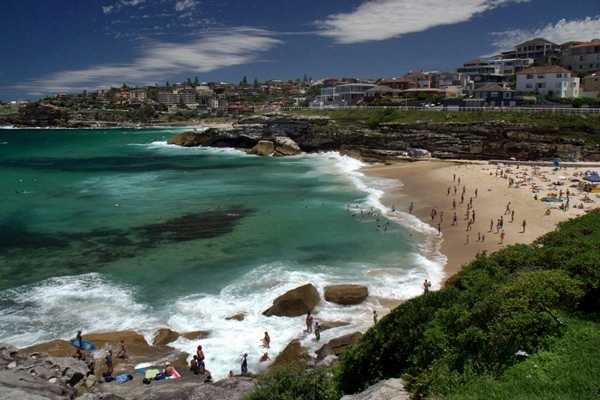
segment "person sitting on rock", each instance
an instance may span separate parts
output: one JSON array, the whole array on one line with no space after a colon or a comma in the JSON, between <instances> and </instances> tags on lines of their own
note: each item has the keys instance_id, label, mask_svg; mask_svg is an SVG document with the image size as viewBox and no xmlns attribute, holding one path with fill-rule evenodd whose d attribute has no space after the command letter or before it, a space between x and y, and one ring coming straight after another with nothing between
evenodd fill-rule
<instances>
[{"instance_id":1,"label":"person sitting on rock","mask_svg":"<svg viewBox=\"0 0 600 400\"><path fill-rule=\"evenodd\" d=\"M193 358L190 363L190 371L192 371L195 375L199 375L200 373L200 369L198 361L198 356L194 354Z\"/></svg>"}]
</instances>

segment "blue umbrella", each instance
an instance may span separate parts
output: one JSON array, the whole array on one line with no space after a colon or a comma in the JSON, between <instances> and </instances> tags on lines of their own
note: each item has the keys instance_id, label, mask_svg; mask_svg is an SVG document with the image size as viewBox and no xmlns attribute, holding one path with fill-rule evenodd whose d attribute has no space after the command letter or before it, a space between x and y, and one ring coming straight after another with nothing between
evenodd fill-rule
<instances>
[{"instance_id":1,"label":"blue umbrella","mask_svg":"<svg viewBox=\"0 0 600 400\"><path fill-rule=\"evenodd\" d=\"M593 172L591 173L586 175L583 179L589 182L593 182L596 183L600 182L600 176L597 172Z\"/></svg>"}]
</instances>

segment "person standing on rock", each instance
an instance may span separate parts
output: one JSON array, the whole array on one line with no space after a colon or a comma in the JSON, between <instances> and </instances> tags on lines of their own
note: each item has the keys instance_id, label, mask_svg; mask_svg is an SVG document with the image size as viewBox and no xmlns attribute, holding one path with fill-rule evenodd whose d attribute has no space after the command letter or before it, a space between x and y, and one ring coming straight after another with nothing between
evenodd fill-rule
<instances>
[{"instance_id":1,"label":"person standing on rock","mask_svg":"<svg viewBox=\"0 0 600 400\"><path fill-rule=\"evenodd\" d=\"M105 358L105 362L107 367L107 373L111 375L112 375L113 371L113 362L112 358L113 354L112 350L110 350L109 349L108 354Z\"/></svg>"},{"instance_id":2,"label":"person standing on rock","mask_svg":"<svg viewBox=\"0 0 600 400\"><path fill-rule=\"evenodd\" d=\"M308 312L306 319L306 328L307 333L311 333L313 330L313 318L310 312Z\"/></svg>"},{"instance_id":3,"label":"person standing on rock","mask_svg":"<svg viewBox=\"0 0 600 400\"><path fill-rule=\"evenodd\" d=\"M120 341L120 345L121 347L118 353L117 357L124 359L129 358L129 354L128 353L125 344L125 342L122 338Z\"/></svg>"},{"instance_id":4,"label":"person standing on rock","mask_svg":"<svg viewBox=\"0 0 600 400\"><path fill-rule=\"evenodd\" d=\"M198 345L197 350L197 354L196 352L198 363L198 369L200 374L204 374L205 372L205 356L202 349L202 345Z\"/></svg>"},{"instance_id":5,"label":"person standing on rock","mask_svg":"<svg viewBox=\"0 0 600 400\"><path fill-rule=\"evenodd\" d=\"M79 349L83 349L83 343L82 334L82 330L78 330L77 332L76 339L79 345Z\"/></svg>"},{"instance_id":6,"label":"person standing on rock","mask_svg":"<svg viewBox=\"0 0 600 400\"><path fill-rule=\"evenodd\" d=\"M321 326L320 325L318 322L315 322L315 329L314 329L316 341L319 341L320 339Z\"/></svg>"},{"instance_id":7,"label":"person standing on rock","mask_svg":"<svg viewBox=\"0 0 600 400\"><path fill-rule=\"evenodd\" d=\"M242 376L246 376L248 372L247 361L247 359L248 353L244 353L243 358L242 356L241 370L241 374Z\"/></svg>"}]
</instances>

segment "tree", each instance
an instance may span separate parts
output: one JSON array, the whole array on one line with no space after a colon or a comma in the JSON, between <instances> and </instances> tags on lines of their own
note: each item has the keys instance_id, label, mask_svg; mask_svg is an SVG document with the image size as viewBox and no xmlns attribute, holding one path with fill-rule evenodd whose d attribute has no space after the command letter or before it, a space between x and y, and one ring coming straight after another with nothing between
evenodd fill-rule
<instances>
[{"instance_id":1,"label":"tree","mask_svg":"<svg viewBox=\"0 0 600 400\"><path fill-rule=\"evenodd\" d=\"M199 80L198 76L195 76L194 83L194 85L197 85L195 86L199 85Z\"/></svg>"}]
</instances>

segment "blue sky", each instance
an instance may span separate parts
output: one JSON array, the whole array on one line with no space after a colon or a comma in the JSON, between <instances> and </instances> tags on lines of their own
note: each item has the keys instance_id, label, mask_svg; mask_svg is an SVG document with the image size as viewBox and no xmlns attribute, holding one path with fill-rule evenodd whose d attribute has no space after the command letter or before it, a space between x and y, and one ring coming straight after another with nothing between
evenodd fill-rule
<instances>
[{"instance_id":1,"label":"blue sky","mask_svg":"<svg viewBox=\"0 0 600 400\"><path fill-rule=\"evenodd\" d=\"M401 76L411 71L451 70L469 60L512 49L517 44L535 37L543 37L556 43L574 40L587 41L600 37L600 3L596 0L374 0L3 0L0 16L0 100L35 99L51 94L80 92L127 85L165 84L187 80L239 82L245 75L249 81L258 80L337 77L388 78Z\"/></svg>"}]
</instances>

